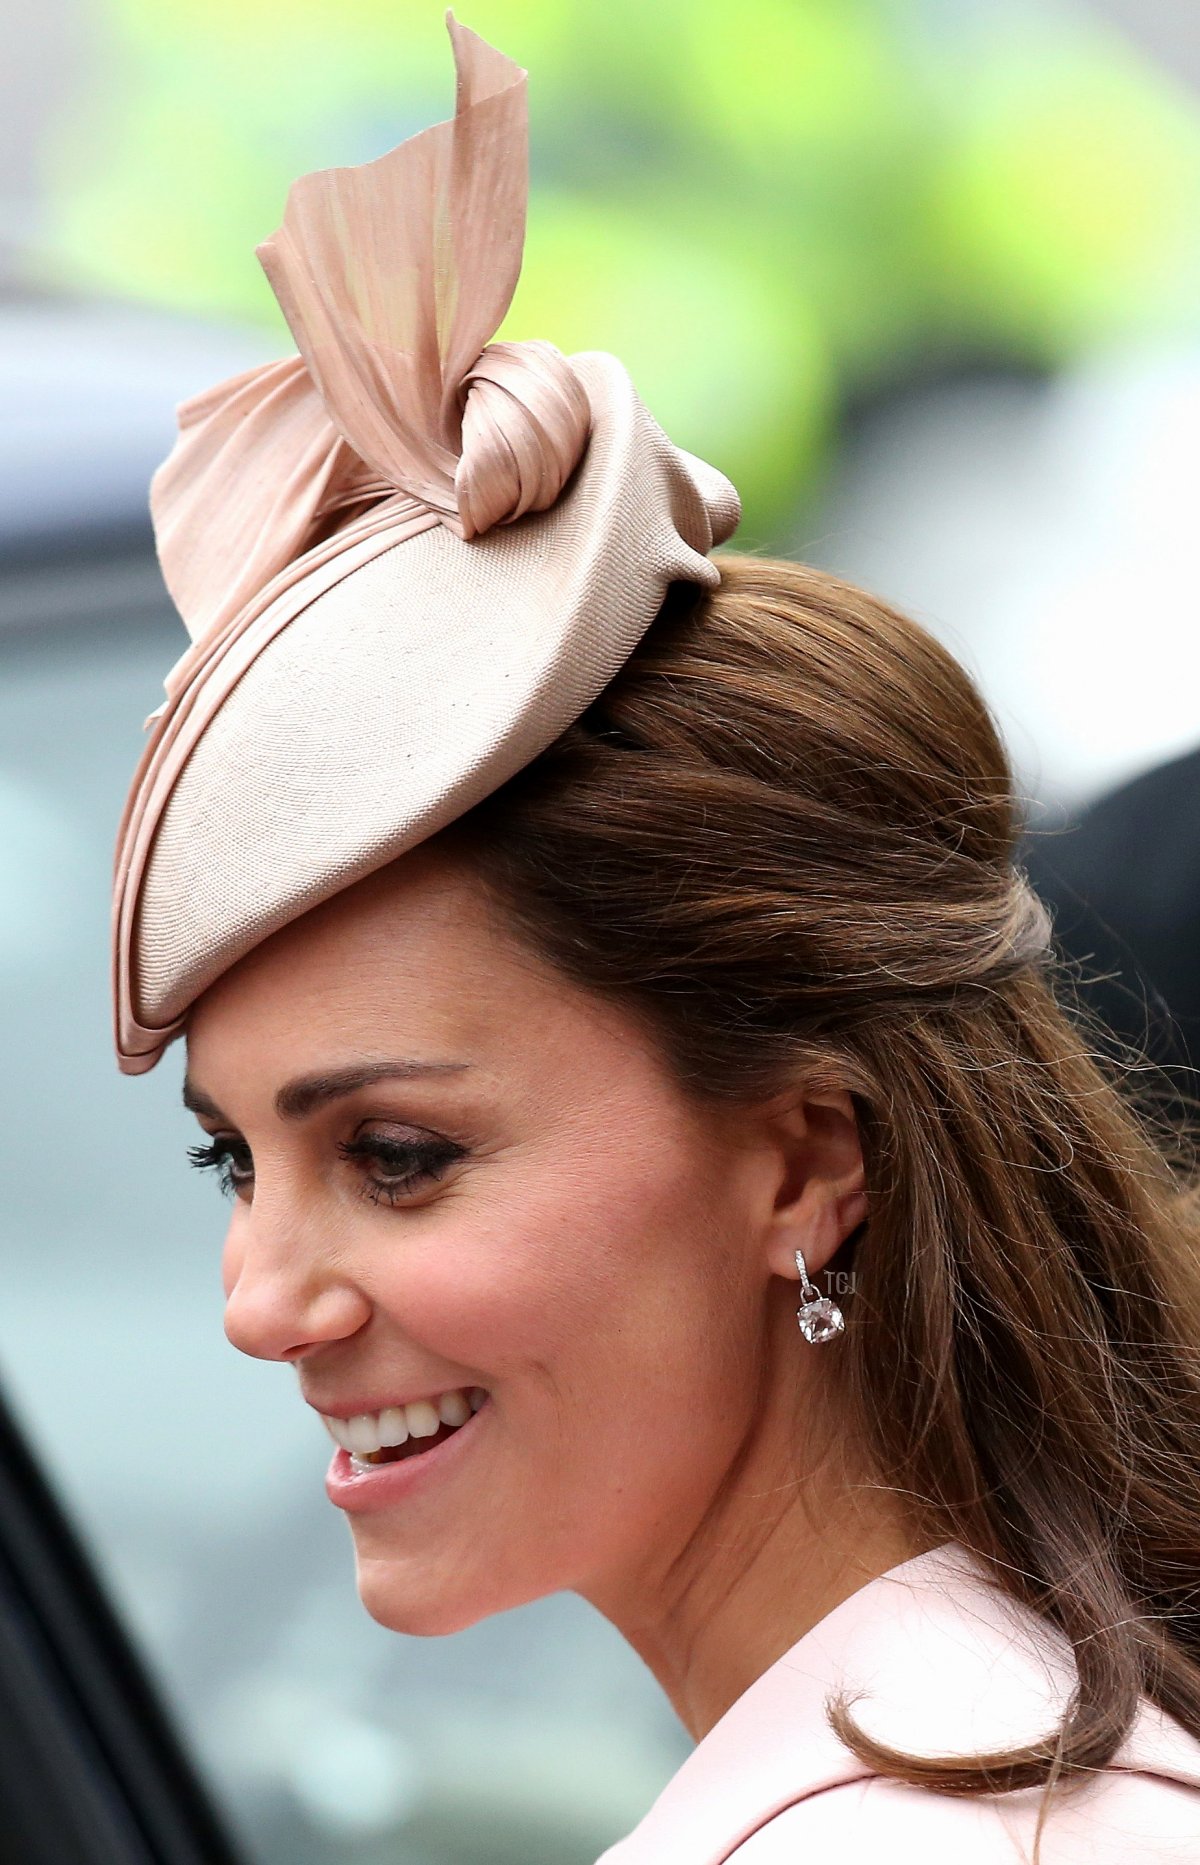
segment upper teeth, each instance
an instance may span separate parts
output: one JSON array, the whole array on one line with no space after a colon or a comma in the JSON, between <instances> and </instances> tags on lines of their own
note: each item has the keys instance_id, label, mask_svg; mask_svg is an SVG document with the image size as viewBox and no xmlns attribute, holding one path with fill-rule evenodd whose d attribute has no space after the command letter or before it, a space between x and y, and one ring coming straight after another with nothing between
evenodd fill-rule
<instances>
[{"instance_id":1,"label":"upper teeth","mask_svg":"<svg viewBox=\"0 0 1200 1865\"><path fill-rule=\"evenodd\" d=\"M476 1388L446 1391L433 1399L421 1399L401 1406L389 1407L376 1414L361 1414L348 1419L321 1414L323 1421L335 1441L349 1452L360 1457L387 1447L398 1447L410 1437L426 1437L434 1435L442 1423L457 1427L482 1405L487 1395L483 1388Z\"/></svg>"}]
</instances>

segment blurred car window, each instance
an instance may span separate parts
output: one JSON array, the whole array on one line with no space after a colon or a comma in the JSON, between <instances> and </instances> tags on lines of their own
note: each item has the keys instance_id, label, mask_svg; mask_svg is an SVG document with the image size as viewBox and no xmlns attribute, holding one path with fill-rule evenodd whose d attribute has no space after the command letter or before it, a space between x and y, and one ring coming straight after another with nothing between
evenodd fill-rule
<instances>
[{"instance_id":1,"label":"blurred car window","mask_svg":"<svg viewBox=\"0 0 1200 1865\"><path fill-rule=\"evenodd\" d=\"M612 1628L574 1597L552 1597L444 1640L406 1639L374 1625L356 1599L351 1542L322 1490L328 1443L286 1368L246 1360L223 1339L219 1255L226 1214L218 1193L185 1165L195 1126L179 1105L181 1048L138 1082L119 1076L111 1052L107 939L112 841L146 718L186 637L161 587L145 517L147 479L171 444L173 402L260 356L254 339L78 307L38 317L40 350L24 389L13 359L29 326L27 311L0 311L0 367L9 370L0 447L0 980L5 1182L0 1370L26 1438L86 1537L101 1573L256 1864L585 1865L636 1822L691 1746L650 1677Z\"/></svg>"}]
</instances>

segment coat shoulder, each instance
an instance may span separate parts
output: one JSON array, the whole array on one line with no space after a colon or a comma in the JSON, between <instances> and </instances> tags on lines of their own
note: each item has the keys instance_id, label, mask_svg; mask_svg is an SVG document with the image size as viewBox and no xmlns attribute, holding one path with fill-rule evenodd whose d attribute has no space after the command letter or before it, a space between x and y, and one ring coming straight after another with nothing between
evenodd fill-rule
<instances>
[{"instance_id":1,"label":"coat shoulder","mask_svg":"<svg viewBox=\"0 0 1200 1865\"><path fill-rule=\"evenodd\" d=\"M727 1865L811 1865L826 1847L840 1865L876 1865L881 1858L898 1865L1031 1865L1041 1789L1023 1790L1003 1796L948 1796L874 1775L817 1792L776 1814L728 1855ZM1155 1775L1116 1768L1057 1789L1042 1832L1039 1865L1195 1865L1200 1855L1200 1788Z\"/></svg>"}]
</instances>

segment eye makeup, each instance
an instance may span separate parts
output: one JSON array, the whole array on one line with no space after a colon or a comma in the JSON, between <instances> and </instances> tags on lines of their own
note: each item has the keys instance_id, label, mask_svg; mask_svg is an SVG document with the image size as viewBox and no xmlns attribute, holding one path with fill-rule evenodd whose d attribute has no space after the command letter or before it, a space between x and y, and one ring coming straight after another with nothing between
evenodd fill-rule
<instances>
[{"instance_id":1,"label":"eye makeup","mask_svg":"<svg viewBox=\"0 0 1200 1865\"><path fill-rule=\"evenodd\" d=\"M467 1148L439 1136L425 1135L415 1139L404 1139L368 1132L346 1142L338 1141L338 1151L344 1159L356 1165L372 1164L376 1170L364 1173L365 1192L374 1202L398 1203L405 1195L441 1178L449 1166L465 1156Z\"/></svg>"},{"instance_id":2,"label":"eye makeup","mask_svg":"<svg viewBox=\"0 0 1200 1865\"><path fill-rule=\"evenodd\" d=\"M358 1132L352 1139L336 1143L337 1152L357 1178L359 1192L374 1202L399 1205L414 1193L439 1180L454 1163L467 1156L467 1148L442 1136L416 1133L405 1137L368 1130ZM198 1169L216 1171L220 1188L226 1195L242 1192L252 1185L254 1176L253 1161L245 1143L233 1134L216 1134L206 1143L188 1148L189 1162Z\"/></svg>"}]
</instances>

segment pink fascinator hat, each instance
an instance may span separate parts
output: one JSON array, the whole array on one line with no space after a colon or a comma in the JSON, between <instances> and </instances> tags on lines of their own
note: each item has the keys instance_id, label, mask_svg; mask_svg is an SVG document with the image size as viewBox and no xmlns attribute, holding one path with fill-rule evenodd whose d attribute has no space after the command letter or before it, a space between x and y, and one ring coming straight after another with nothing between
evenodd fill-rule
<instances>
[{"instance_id":1,"label":"pink fascinator hat","mask_svg":"<svg viewBox=\"0 0 1200 1865\"><path fill-rule=\"evenodd\" d=\"M677 580L713 588L720 576L708 553L735 530L739 498L724 475L674 445L643 407L621 362L602 351L564 356L548 341L492 342L517 287L528 189L526 72L448 16L458 79L455 115L363 166L315 172L291 185L281 228L256 249L300 353L247 371L181 404L177 444L152 481L150 501L160 565L192 643L168 674L123 814L116 856L113 921L116 1046L122 1071L146 1072L185 1026L189 1007L215 979L273 932L451 823L536 757L595 699L632 652Z\"/></svg>"}]
</instances>

